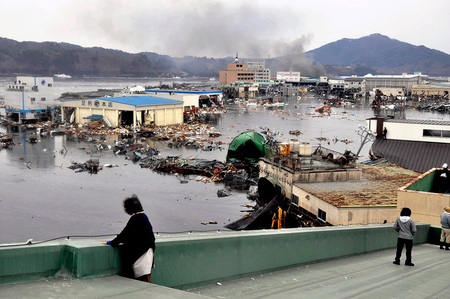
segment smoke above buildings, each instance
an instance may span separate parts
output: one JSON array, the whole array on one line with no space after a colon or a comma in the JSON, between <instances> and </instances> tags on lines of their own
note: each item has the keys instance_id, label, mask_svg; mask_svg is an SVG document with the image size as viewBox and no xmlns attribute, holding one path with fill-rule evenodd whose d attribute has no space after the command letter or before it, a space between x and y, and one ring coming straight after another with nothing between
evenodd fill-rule
<instances>
[{"instance_id":1,"label":"smoke above buildings","mask_svg":"<svg viewBox=\"0 0 450 299\"><path fill-rule=\"evenodd\" d=\"M83 25L85 33L93 35L100 42L106 39L115 41L118 49L124 49L119 46L123 45L135 52L150 52L177 57L189 56L218 58L233 56L238 52L240 57L248 59L266 59L273 58L274 62L272 66L278 70L291 71L299 71L309 75L323 74L323 67L315 65L304 53L305 48L314 36L301 33L302 23L302 17L289 6L276 6L277 14L273 14L273 2L259 2L235 1L225 2L196 0L192 1L136 1L132 7L127 1L115 1L113 6L106 1L97 2L95 7L84 6L84 10L78 9L79 24ZM288 36L300 36L295 39L288 38Z\"/></svg>"}]
</instances>

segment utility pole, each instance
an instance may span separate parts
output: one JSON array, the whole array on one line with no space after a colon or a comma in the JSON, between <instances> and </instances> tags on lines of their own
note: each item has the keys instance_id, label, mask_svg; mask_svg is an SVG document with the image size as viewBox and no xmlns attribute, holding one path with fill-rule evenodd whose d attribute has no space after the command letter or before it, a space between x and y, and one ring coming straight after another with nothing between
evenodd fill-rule
<instances>
[{"instance_id":1,"label":"utility pole","mask_svg":"<svg viewBox=\"0 0 450 299\"><path fill-rule=\"evenodd\" d=\"M356 155L357 159L359 156L359 154L363 146L366 144L370 141L372 141L372 143L375 139L377 134L360 125L358 125L359 129L355 132L360 136L361 140L361 144Z\"/></svg>"}]
</instances>

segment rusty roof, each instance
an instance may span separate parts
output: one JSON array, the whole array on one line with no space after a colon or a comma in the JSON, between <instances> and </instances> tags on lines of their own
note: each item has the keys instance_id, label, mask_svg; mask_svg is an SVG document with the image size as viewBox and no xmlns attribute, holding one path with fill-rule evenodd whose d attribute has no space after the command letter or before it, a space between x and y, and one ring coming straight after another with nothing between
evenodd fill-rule
<instances>
[{"instance_id":1,"label":"rusty roof","mask_svg":"<svg viewBox=\"0 0 450 299\"><path fill-rule=\"evenodd\" d=\"M371 153L378 158L384 158L391 162L403 167L422 173L427 171L432 168L440 167L445 163L450 163L450 144L442 143L420 142L414 141L394 140L386 139L388 140L376 139L371 148Z\"/></svg>"},{"instance_id":2,"label":"rusty roof","mask_svg":"<svg viewBox=\"0 0 450 299\"><path fill-rule=\"evenodd\" d=\"M345 207L382 206L387 206L396 205L397 201L397 190L421 174L398 166L389 162L372 166L373 165L357 164L357 167L362 168L362 177L360 181L332 182L308 183L296 183L295 185L322 200L337 207Z\"/></svg>"}]
</instances>

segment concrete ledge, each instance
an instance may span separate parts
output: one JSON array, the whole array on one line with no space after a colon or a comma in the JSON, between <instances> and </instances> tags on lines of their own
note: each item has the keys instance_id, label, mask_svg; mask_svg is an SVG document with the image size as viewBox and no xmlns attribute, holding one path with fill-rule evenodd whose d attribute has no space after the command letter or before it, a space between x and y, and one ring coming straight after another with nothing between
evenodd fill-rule
<instances>
[{"instance_id":1,"label":"concrete ledge","mask_svg":"<svg viewBox=\"0 0 450 299\"><path fill-rule=\"evenodd\" d=\"M0 284L1 284L40 279L53 276L61 269L60 257L62 248L59 244L48 244L37 246L27 245L27 246L4 248L0 248Z\"/></svg>"},{"instance_id":2,"label":"concrete ledge","mask_svg":"<svg viewBox=\"0 0 450 299\"><path fill-rule=\"evenodd\" d=\"M392 224L381 225L311 228L231 232L212 232L181 235L158 235L155 257L155 268L152 273L153 282L160 285L182 289L205 285L218 281L224 281L244 276L297 266L303 264L371 252L396 247L397 234L392 228ZM0 284L4 284L55 277L67 276L78 278L113 275L120 272L120 259L118 250L109 246L102 245L100 239L82 239L23 246L0 248ZM430 225L417 224L418 231L414 240L417 245L429 241Z\"/></svg>"},{"instance_id":3,"label":"concrete ledge","mask_svg":"<svg viewBox=\"0 0 450 299\"><path fill-rule=\"evenodd\" d=\"M158 239L157 248L155 258L156 268L152 276L155 283L176 288L185 289L260 273L292 267L304 264L371 252L396 247L397 234L392 228L392 224L382 225L312 228L255 231L229 232L218 234L210 234L202 237L194 236L176 240ZM428 236L429 225L417 224L418 231L415 237L415 244L426 243Z\"/></svg>"},{"instance_id":4,"label":"concrete ledge","mask_svg":"<svg viewBox=\"0 0 450 299\"><path fill-rule=\"evenodd\" d=\"M0 248L0 284L12 283L46 278L51 277L68 277L82 278L117 274L120 269L120 260L118 250L101 244L101 240L89 239L81 240L67 240L55 241L47 243L8 247L4 247Z\"/></svg>"}]
</instances>

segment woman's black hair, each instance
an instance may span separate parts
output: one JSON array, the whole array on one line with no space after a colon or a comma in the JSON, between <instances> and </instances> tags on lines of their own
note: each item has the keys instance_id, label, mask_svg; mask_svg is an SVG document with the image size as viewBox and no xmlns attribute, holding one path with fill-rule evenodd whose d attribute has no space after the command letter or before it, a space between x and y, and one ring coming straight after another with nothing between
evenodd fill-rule
<instances>
[{"instance_id":1,"label":"woman's black hair","mask_svg":"<svg viewBox=\"0 0 450 299\"><path fill-rule=\"evenodd\" d=\"M411 211L410 209L405 207L405 208L402 209L400 215L401 216L411 216Z\"/></svg>"},{"instance_id":2,"label":"woman's black hair","mask_svg":"<svg viewBox=\"0 0 450 299\"><path fill-rule=\"evenodd\" d=\"M143 212L143 208L141 204L139 199L138 199L137 195L133 194L131 197L127 197L123 202L124 209L127 214L131 215L139 212Z\"/></svg>"}]
</instances>

